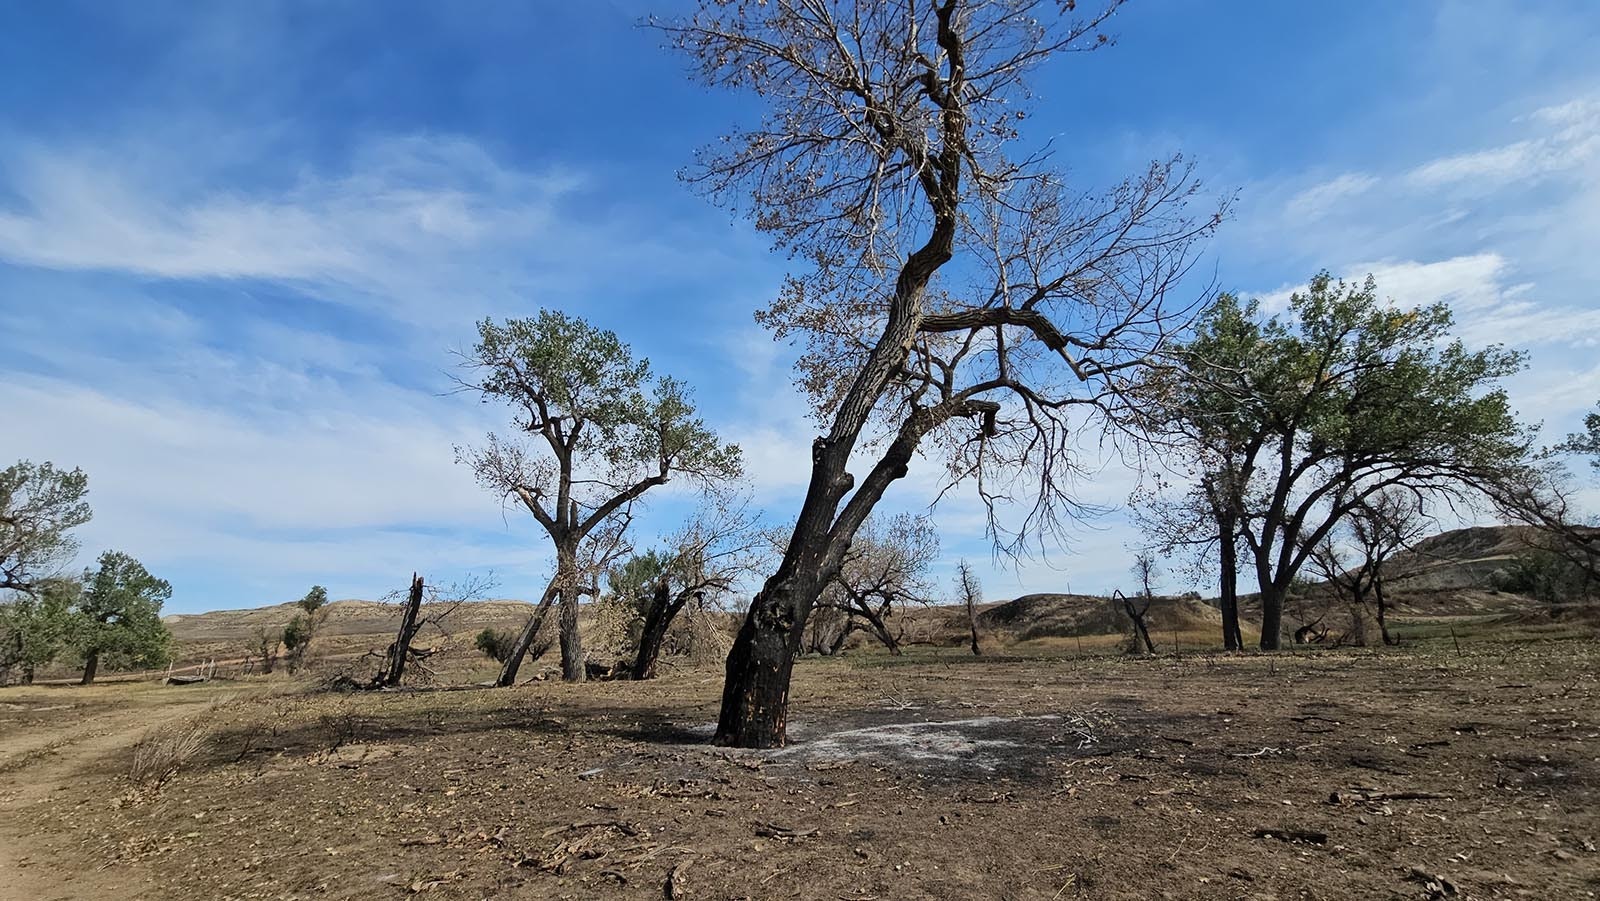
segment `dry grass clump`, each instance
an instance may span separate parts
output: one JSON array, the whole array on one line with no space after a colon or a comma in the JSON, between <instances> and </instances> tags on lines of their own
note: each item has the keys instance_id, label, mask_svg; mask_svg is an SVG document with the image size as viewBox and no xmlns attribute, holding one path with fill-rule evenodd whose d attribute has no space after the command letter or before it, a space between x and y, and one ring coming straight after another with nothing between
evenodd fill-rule
<instances>
[{"instance_id":1,"label":"dry grass clump","mask_svg":"<svg viewBox=\"0 0 1600 901\"><path fill-rule=\"evenodd\" d=\"M159 787L177 774L181 767L203 750L212 731L212 713L208 713L176 723L160 726L153 729L134 746L129 778L140 786Z\"/></svg>"}]
</instances>

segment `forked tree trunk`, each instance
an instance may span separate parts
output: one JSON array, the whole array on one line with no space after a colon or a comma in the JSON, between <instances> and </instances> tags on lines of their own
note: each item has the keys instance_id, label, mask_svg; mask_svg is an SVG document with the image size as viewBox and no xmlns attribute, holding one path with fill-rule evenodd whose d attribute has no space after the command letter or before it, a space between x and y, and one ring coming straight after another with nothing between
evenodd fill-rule
<instances>
[{"instance_id":1,"label":"forked tree trunk","mask_svg":"<svg viewBox=\"0 0 1600 901\"><path fill-rule=\"evenodd\" d=\"M651 605L647 612L636 656L631 671L631 678L635 680L654 679L657 674L657 663L666 634L672 622L689 599L690 595L673 596L668 582L664 579L658 582L653 592Z\"/></svg>"},{"instance_id":2,"label":"forked tree trunk","mask_svg":"<svg viewBox=\"0 0 1600 901\"><path fill-rule=\"evenodd\" d=\"M377 685L385 687L399 686L403 677L412 642L418 630L417 622L424 593L424 579L414 573L407 601L395 642L390 647L385 660L385 668L376 681Z\"/></svg>"},{"instance_id":3,"label":"forked tree trunk","mask_svg":"<svg viewBox=\"0 0 1600 901\"><path fill-rule=\"evenodd\" d=\"M899 641L888 629L885 617L881 616L866 603L858 600L853 602L854 609L847 612L847 616L853 618L857 616L865 620L873 633L892 655L899 656L903 654Z\"/></svg>"},{"instance_id":4,"label":"forked tree trunk","mask_svg":"<svg viewBox=\"0 0 1600 901\"><path fill-rule=\"evenodd\" d=\"M84 671L80 680L80 685L88 685L93 683L97 673L100 655L99 649L91 649L86 656Z\"/></svg>"},{"instance_id":5,"label":"forked tree trunk","mask_svg":"<svg viewBox=\"0 0 1600 901\"><path fill-rule=\"evenodd\" d=\"M1141 641L1149 654L1154 655L1156 651L1145 621L1145 614L1148 610L1149 602L1147 598L1143 608L1136 606L1132 599L1118 593L1124 610L1134 626L1137 640Z\"/></svg>"}]
</instances>

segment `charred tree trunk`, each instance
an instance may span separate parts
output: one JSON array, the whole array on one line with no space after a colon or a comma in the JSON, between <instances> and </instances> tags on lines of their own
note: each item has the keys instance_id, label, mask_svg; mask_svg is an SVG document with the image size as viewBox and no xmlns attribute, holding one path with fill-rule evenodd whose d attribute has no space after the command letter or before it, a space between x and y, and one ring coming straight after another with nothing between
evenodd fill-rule
<instances>
[{"instance_id":1,"label":"charred tree trunk","mask_svg":"<svg viewBox=\"0 0 1600 901\"><path fill-rule=\"evenodd\" d=\"M1375 603L1375 617L1380 630L1382 641L1387 646L1394 646L1399 643L1391 634L1387 626L1387 605L1381 582L1376 580L1373 585L1373 592Z\"/></svg>"},{"instance_id":2,"label":"charred tree trunk","mask_svg":"<svg viewBox=\"0 0 1600 901\"><path fill-rule=\"evenodd\" d=\"M84 671L80 680L80 685L87 685L92 684L96 676L99 664L100 652L98 649L92 649L87 652L85 663Z\"/></svg>"},{"instance_id":3,"label":"charred tree trunk","mask_svg":"<svg viewBox=\"0 0 1600 901\"><path fill-rule=\"evenodd\" d=\"M1218 528L1220 567L1219 599L1222 618L1223 639L1225 650L1243 650L1242 630L1240 626L1237 591L1238 573L1237 547L1235 543L1235 529L1232 517L1225 515L1219 518Z\"/></svg>"},{"instance_id":4,"label":"charred tree trunk","mask_svg":"<svg viewBox=\"0 0 1600 901\"><path fill-rule=\"evenodd\" d=\"M666 634L672 622L692 596L688 594L673 597L668 581L664 579L659 582L654 590L650 607L647 613L631 675L634 680L654 679L657 674L657 663Z\"/></svg>"},{"instance_id":5,"label":"charred tree trunk","mask_svg":"<svg viewBox=\"0 0 1600 901\"><path fill-rule=\"evenodd\" d=\"M970 645L972 654L976 656L981 655L974 599L970 593L966 598L966 604L970 634Z\"/></svg>"},{"instance_id":6,"label":"charred tree trunk","mask_svg":"<svg viewBox=\"0 0 1600 901\"><path fill-rule=\"evenodd\" d=\"M1263 582L1260 586L1262 610L1262 628L1259 646L1261 650L1279 650L1282 646L1282 619L1284 599L1287 593L1285 589L1271 582Z\"/></svg>"},{"instance_id":7,"label":"charred tree trunk","mask_svg":"<svg viewBox=\"0 0 1600 901\"><path fill-rule=\"evenodd\" d=\"M1145 617L1149 604L1149 600L1145 598L1145 605L1141 608L1125 595L1118 591L1117 596L1121 602L1124 610L1134 626L1137 639L1141 641L1149 654L1154 655L1156 650L1147 628Z\"/></svg>"},{"instance_id":8,"label":"charred tree trunk","mask_svg":"<svg viewBox=\"0 0 1600 901\"><path fill-rule=\"evenodd\" d=\"M832 641L825 646L818 649L824 656L834 657L841 650L851 634L861 627L855 620L847 617L843 625L833 637Z\"/></svg>"},{"instance_id":9,"label":"charred tree trunk","mask_svg":"<svg viewBox=\"0 0 1600 901\"><path fill-rule=\"evenodd\" d=\"M820 592L820 586L786 576L774 577L755 598L728 657L718 730L713 741L721 745L751 748L771 748L784 746L788 693L794 660L798 653L807 617Z\"/></svg>"},{"instance_id":10,"label":"charred tree trunk","mask_svg":"<svg viewBox=\"0 0 1600 901\"><path fill-rule=\"evenodd\" d=\"M503 662L501 671L495 682L496 687L514 687L520 667L537 638L555 596L553 583L546 591L536 608L525 624L507 659Z\"/></svg>"},{"instance_id":11,"label":"charred tree trunk","mask_svg":"<svg viewBox=\"0 0 1600 901\"><path fill-rule=\"evenodd\" d=\"M424 592L424 579L414 573L407 601L395 642L390 647L386 655L384 669L374 681L378 687L394 687L401 684L412 641L418 630L417 624Z\"/></svg>"},{"instance_id":12,"label":"charred tree trunk","mask_svg":"<svg viewBox=\"0 0 1600 901\"><path fill-rule=\"evenodd\" d=\"M853 621L857 617L866 621L868 626L881 643L887 648L892 655L901 656L902 652L899 641L888 629L886 619L890 612L890 605L886 603L876 610L862 598L852 598L853 609L846 612Z\"/></svg>"}]
</instances>

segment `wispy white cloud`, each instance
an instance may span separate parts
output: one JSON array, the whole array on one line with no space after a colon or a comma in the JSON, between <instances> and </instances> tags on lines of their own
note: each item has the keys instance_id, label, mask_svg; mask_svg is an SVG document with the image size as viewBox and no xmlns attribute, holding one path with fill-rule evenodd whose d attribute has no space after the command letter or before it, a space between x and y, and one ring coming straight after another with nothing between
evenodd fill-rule
<instances>
[{"instance_id":1,"label":"wispy white cloud","mask_svg":"<svg viewBox=\"0 0 1600 901\"><path fill-rule=\"evenodd\" d=\"M1419 165L1405 175L1405 181L1422 188L1454 187L1485 191L1515 183L1533 181L1550 175L1584 168L1600 162L1600 99L1585 97L1535 111L1524 119L1542 132L1539 136L1502 145L1438 158Z\"/></svg>"},{"instance_id":2,"label":"wispy white cloud","mask_svg":"<svg viewBox=\"0 0 1600 901\"><path fill-rule=\"evenodd\" d=\"M473 143L452 138L412 137L372 142L356 154L342 175L302 172L289 187L249 191L217 184L187 187L191 173L174 185L165 166L130 164L127 158L104 152L39 148L9 162L9 189L18 201L0 209L0 260L45 268L109 270L162 278L201 279L246 278L350 287L373 299L400 297L439 287L441 272L460 271L462 263L482 260L479 254L529 246L558 235L554 205L582 183L574 173L557 170L533 174L503 167Z\"/></svg>"},{"instance_id":3,"label":"wispy white cloud","mask_svg":"<svg viewBox=\"0 0 1600 901\"><path fill-rule=\"evenodd\" d=\"M1287 212L1294 217L1310 220L1322 218L1335 206L1347 199L1359 196L1370 190L1379 183L1378 177L1364 173L1345 173L1333 179L1309 187L1295 194L1287 203Z\"/></svg>"}]
</instances>

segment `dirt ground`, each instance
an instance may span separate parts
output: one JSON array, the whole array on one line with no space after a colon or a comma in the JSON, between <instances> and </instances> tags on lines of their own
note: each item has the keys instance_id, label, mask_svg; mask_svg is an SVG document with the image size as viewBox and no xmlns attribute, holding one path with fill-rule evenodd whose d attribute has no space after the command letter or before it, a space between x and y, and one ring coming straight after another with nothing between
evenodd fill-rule
<instances>
[{"instance_id":1,"label":"dirt ground","mask_svg":"<svg viewBox=\"0 0 1600 901\"><path fill-rule=\"evenodd\" d=\"M737 753L706 745L721 682L716 670L679 670L656 682L336 695L263 680L180 688L139 685L4 689L0 703L0 898L442 898L1006 898L1592 898L1600 891L1600 645L1570 641L1468 648L1464 654L1359 652L1162 658L976 658L949 652L802 662L795 680L790 749ZM130 780L133 746L152 729L162 735L196 721L206 726L203 747L166 779Z\"/></svg>"}]
</instances>

